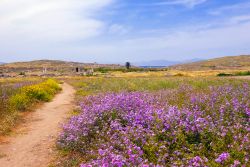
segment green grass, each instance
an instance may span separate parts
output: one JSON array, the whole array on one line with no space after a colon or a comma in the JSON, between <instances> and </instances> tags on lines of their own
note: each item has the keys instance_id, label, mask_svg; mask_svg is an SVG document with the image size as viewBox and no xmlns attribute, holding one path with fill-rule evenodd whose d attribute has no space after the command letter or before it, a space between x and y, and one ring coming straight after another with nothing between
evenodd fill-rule
<instances>
[{"instance_id":1,"label":"green grass","mask_svg":"<svg viewBox=\"0 0 250 167\"><path fill-rule=\"evenodd\" d=\"M222 77L227 76L249 76L250 75L250 71L240 71L242 72L230 73L220 73L216 76Z\"/></svg>"},{"instance_id":2,"label":"green grass","mask_svg":"<svg viewBox=\"0 0 250 167\"><path fill-rule=\"evenodd\" d=\"M107 92L112 92L135 91L156 91L164 89L174 89L179 87L182 85L189 85L196 89L202 89L210 87L208 86L224 85L226 84L237 85L243 82L250 82L248 81L237 80L230 78L205 77L194 77L196 78L188 77L157 77L135 78L124 77L120 78L114 78L94 77L90 78L84 77L82 78L71 78L68 82L74 86L77 90L77 94L80 96L92 95L93 94Z\"/></svg>"},{"instance_id":3,"label":"green grass","mask_svg":"<svg viewBox=\"0 0 250 167\"><path fill-rule=\"evenodd\" d=\"M81 100L85 96L97 94L101 93L114 92L118 93L119 92L131 92L136 91L151 92L155 92L157 97L158 93L157 92L161 90L176 90L180 87L184 86L183 90L190 86L193 88L194 93L201 92L208 92L209 87L212 86L228 85L237 86L243 83L247 83L250 84L250 80L245 80L230 78L208 77L158 77L132 78L126 77L116 78L94 77L88 78L90 77L83 77L81 78L72 78L67 81L75 87L77 91L76 96L77 102ZM184 92L180 92L176 95L179 97L174 97L174 95L168 97L170 105L174 105L181 106L185 101L186 97L185 90L182 91Z\"/></svg>"}]
</instances>

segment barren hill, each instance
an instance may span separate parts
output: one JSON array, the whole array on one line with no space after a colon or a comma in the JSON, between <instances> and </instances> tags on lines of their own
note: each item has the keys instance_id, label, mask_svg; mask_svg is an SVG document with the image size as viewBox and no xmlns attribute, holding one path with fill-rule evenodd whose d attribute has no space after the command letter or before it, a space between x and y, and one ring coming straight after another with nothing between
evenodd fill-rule
<instances>
[{"instance_id":1,"label":"barren hill","mask_svg":"<svg viewBox=\"0 0 250 167\"><path fill-rule=\"evenodd\" d=\"M0 65L0 71L7 72L41 72L46 68L47 71L54 72L64 73L71 72L75 70L75 68L87 69L92 68L106 67L113 68L118 68L122 66L115 64L106 64L88 63L72 62L56 60L37 60L35 61L23 62L19 62L4 64Z\"/></svg>"},{"instance_id":2,"label":"barren hill","mask_svg":"<svg viewBox=\"0 0 250 167\"><path fill-rule=\"evenodd\" d=\"M206 70L229 70L227 69L234 70L250 70L250 55L243 55L239 56L230 56L219 58L212 59L208 60L191 63L181 64L175 65L170 67L170 69L181 70L193 71Z\"/></svg>"},{"instance_id":3,"label":"barren hill","mask_svg":"<svg viewBox=\"0 0 250 167\"><path fill-rule=\"evenodd\" d=\"M105 67L109 66L110 67L117 67L120 65L114 64L106 64L88 63L72 62L57 60L34 60L36 61L21 62L17 62L5 64L1 65L1 67L12 68L28 68L32 67L37 68L41 68L45 67L49 68L58 67L58 68L65 67L79 67L92 68L105 66Z\"/></svg>"}]
</instances>

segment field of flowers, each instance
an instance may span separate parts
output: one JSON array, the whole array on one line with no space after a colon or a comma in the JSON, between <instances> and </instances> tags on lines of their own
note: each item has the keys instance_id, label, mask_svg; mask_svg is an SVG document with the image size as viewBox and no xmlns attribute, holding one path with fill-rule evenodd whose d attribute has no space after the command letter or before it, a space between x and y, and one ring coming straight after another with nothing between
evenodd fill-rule
<instances>
[{"instance_id":1,"label":"field of flowers","mask_svg":"<svg viewBox=\"0 0 250 167\"><path fill-rule=\"evenodd\" d=\"M24 79L10 79L0 80L0 134L2 134L6 132L11 127L14 125L19 112L25 111L31 107L31 106L40 101L49 101L57 91L61 90L60 89L59 85L53 80L47 80L36 78L26 78Z\"/></svg>"},{"instance_id":2,"label":"field of flowers","mask_svg":"<svg viewBox=\"0 0 250 167\"><path fill-rule=\"evenodd\" d=\"M65 166L79 166L83 167L94 166L116 167L129 166L195 166L199 167L208 166L230 166L234 167L241 166L250 166L249 156L250 148L250 83L242 80L207 78L196 78L192 79L188 78L174 78L170 79L162 78L155 79L149 78L130 79L126 78L111 78L109 79L94 78L88 79L71 81L78 89L79 98L81 109L80 113L72 117L68 123L63 126L64 130L58 140L58 146L69 156Z\"/></svg>"}]
</instances>

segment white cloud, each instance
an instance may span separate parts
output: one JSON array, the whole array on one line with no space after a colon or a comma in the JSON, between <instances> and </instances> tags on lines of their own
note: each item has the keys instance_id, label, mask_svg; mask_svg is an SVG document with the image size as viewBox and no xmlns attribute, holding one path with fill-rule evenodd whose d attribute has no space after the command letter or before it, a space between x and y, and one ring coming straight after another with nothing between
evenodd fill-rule
<instances>
[{"instance_id":1,"label":"white cloud","mask_svg":"<svg viewBox=\"0 0 250 167\"><path fill-rule=\"evenodd\" d=\"M208 13L212 15L230 14L233 12L240 12L245 11L249 12L250 6L250 2L245 2L241 3L238 3L230 5L228 5L217 8L214 9L209 11Z\"/></svg>"},{"instance_id":2,"label":"white cloud","mask_svg":"<svg viewBox=\"0 0 250 167\"><path fill-rule=\"evenodd\" d=\"M218 27L209 26L208 28L200 29L201 25L197 25L196 29L194 25L193 28L179 29L174 32L168 33L167 32L150 37L145 35L141 37L128 38L124 40L114 41L108 41L104 44L92 46L84 48L77 48L71 49L76 51L76 53L86 53L93 56L92 58L98 57L100 60L104 61L111 60L109 61L115 60L119 62L130 61L137 61L161 59L170 60L183 60L193 58L191 57L206 58L220 56L224 56L244 54L250 53L250 20L249 22L239 23L237 22Z\"/></svg>"},{"instance_id":3,"label":"white cloud","mask_svg":"<svg viewBox=\"0 0 250 167\"><path fill-rule=\"evenodd\" d=\"M238 24L244 22L250 22L250 14L248 15L243 15L235 16L230 19L230 23L233 24Z\"/></svg>"},{"instance_id":4,"label":"white cloud","mask_svg":"<svg viewBox=\"0 0 250 167\"><path fill-rule=\"evenodd\" d=\"M191 8L195 6L206 2L208 0L166 0L162 2L154 3L157 5L182 5L187 7L191 7Z\"/></svg>"},{"instance_id":5,"label":"white cloud","mask_svg":"<svg viewBox=\"0 0 250 167\"><path fill-rule=\"evenodd\" d=\"M111 3L112 3L112 0L0 0L0 37L1 35L0 43L7 40L39 40L56 41L79 40L97 35L101 32L104 25L102 21L95 19L95 13Z\"/></svg>"},{"instance_id":6,"label":"white cloud","mask_svg":"<svg viewBox=\"0 0 250 167\"><path fill-rule=\"evenodd\" d=\"M116 34L120 35L124 35L127 34L130 30L132 28L123 25L117 24L112 24L109 28L109 33L111 34L113 34L118 35Z\"/></svg>"},{"instance_id":7,"label":"white cloud","mask_svg":"<svg viewBox=\"0 0 250 167\"><path fill-rule=\"evenodd\" d=\"M52 53L49 46L44 51L38 46L39 53L34 47L30 52L22 48L17 49L18 53L15 53L16 49L10 50L8 48L7 52L19 55L22 55L22 58L30 59L34 58L33 54L44 58L44 55L48 55L46 58L73 60L75 61L100 62L122 62L129 61L134 62L146 60L155 60L159 59L170 60L186 60L194 57L201 58L209 58L219 56L224 56L244 54L250 53L250 21L246 22L233 22L217 27L211 26L200 28L203 25L194 25L189 28L181 28L174 31L163 31L156 35L156 34L151 35L143 34L143 36L125 37L113 40L104 39L104 41L94 41L90 42L87 40L80 45L65 45L64 47L56 46L52 46L53 50ZM12 59L17 59L14 55ZM69 55L75 55L70 57ZM26 55L31 55L30 57Z\"/></svg>"},{"instance_id":8,"label":"white cloud","mask_svg":"<svg viewBox=\"0 0 250 167\"><path fill-rule=\"evenodd\" d=\"M163 28L159 30L155 29L149 30L145 28L139 29L135 32L130 28L134 24L116 23L109 25L96 17L96 14L102 14L100 11L113 2L113 0L0 0L0 56L7 55L7 58L0 57L2 61L17 60L19 55L19 60L28 59L60 59L84 61L138 61L148 59L167 59L171 60L186 59L190 59L186 56L197 57L204 57L230 55L236 55L250 52L250 16L246 13L236 14L210 21L203 20L205 24L190 25L179 27L175 27L171 30ZM157 5L183 5L187 7L193 7L206 1L204 0L167 0ZM222 12L229 10L228 8L221 9Z\"/></svg>"}]
</instances>

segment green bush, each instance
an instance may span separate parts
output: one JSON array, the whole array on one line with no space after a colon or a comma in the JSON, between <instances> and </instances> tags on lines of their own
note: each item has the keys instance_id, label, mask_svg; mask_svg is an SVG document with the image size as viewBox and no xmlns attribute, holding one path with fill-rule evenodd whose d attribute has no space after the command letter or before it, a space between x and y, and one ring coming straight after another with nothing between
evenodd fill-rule
<instances>
[{"instance_id":1,"label":"green bush","mask_svg":"<svg viewBox=\"0 0 250 167\"><path fill-rule=\"evenodd\" d=\"M250 75L250 71L245 71L241 72L237 72L233 74L225 73L220 73L216 75L220 77L227 76L246 76Z\"/></svg>"},{"instance_id":2,"label":"green bush","mask_svg":"<svg viewBox=\"0 0 250 167\"><path fill-rule=\"evenodd\" d=\"M233 76L233 74L224 73L220 73L216 75L220 77L227 76Z\"/></svg>"},{"instance_id":3,"label":"green bush","mask_svg":"<svg viewBox=\"0 0 250 167\"><path fill-rule=\"evenodd\" d=\"M173 76L177 77L181 77L185 76L185 75L181 73L178 73Z\"/></svg>"},{"instance_id":4,"label":"green bush","mask_svg":"<svg viewBox=\"0 0 250 167\"><path fill-rule=\"evenodd\" d=\"M239 76L246 76L250 75L250 71L245 71L243 72L238 72L234 75Z\"/></svg>"}]
</instances>

